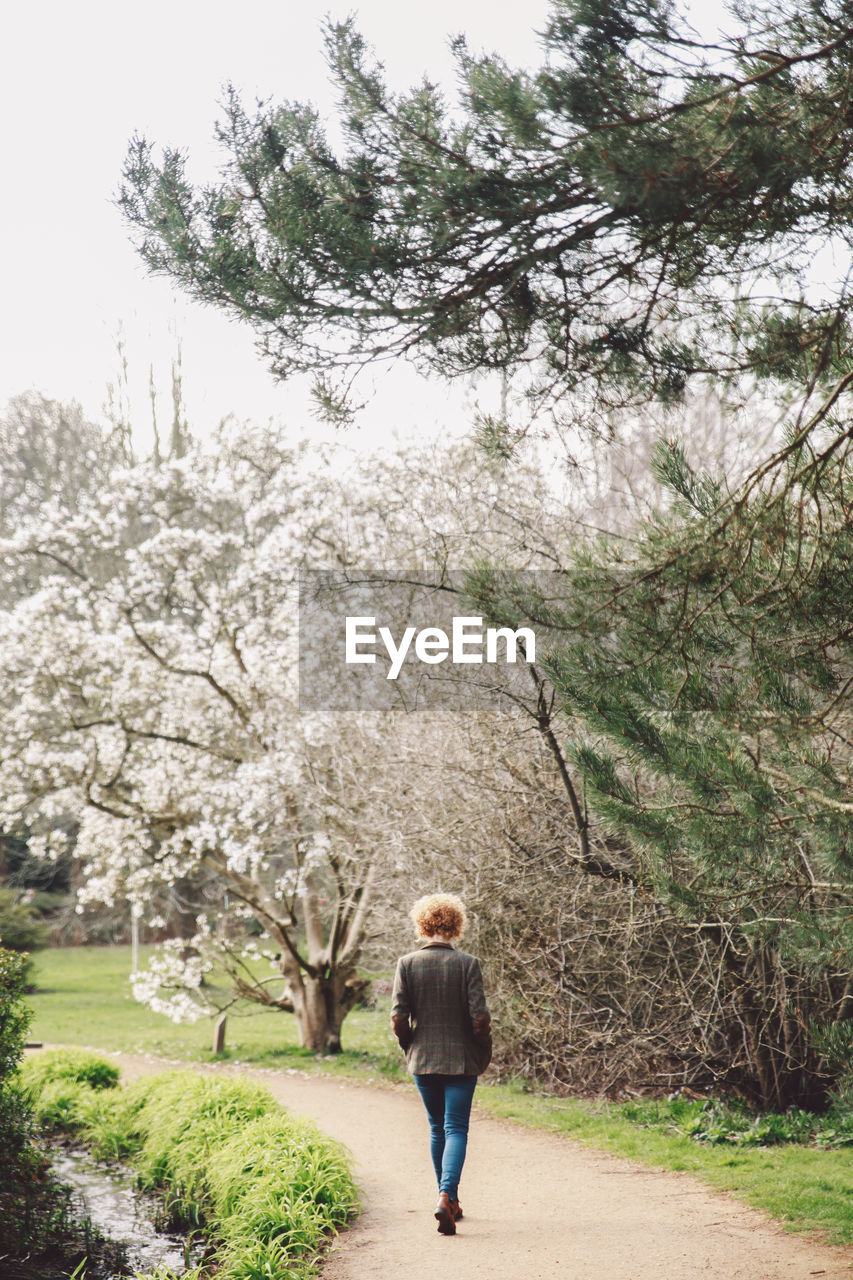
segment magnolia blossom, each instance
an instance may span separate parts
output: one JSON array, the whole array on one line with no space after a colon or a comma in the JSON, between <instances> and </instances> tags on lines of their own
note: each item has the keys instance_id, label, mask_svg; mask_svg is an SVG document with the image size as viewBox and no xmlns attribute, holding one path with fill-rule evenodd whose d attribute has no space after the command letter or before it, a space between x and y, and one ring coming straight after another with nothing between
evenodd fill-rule
<instances>
[{"instance_id":1,"label":"magnolia blossom","mask_svg":"<svg viewBox=\"0 0 853 1280\"><path fill-rule=\"evenodd\" d=\"M342 1017L359 992L356 969L379 877L399 863L406 832L423 821L407 792L398 728L370 715L297 714L298 580L303 569L371 563L405 567L472 551L472 528L520 541L518 512L507 517L479 470L475 513L463 466L456 467L457 505L449 503L451 485L428 467L393 462L343 468L326 453L298 454L267 430L223 433L215 451L118 470L109 483L74 506L49 501L0 546L0 563L19 580L23 564L34 575L35 589L0 616L0 826L37 821L46 829L70 814L79 824L75 852L86 868L81 905L128 901L136 918L151 916L153 902L169 892L199 908L206 924L195 936L167 944L133 985L137 998L176 1019L209 1011L218 987L201 980L215 968L227 976L225 1002L234 994L295 1012L304 1021L327 1000L311 996L312 984L332 984ZM250 921L270 938L277 979L257 974L256 951L240 952Z\"/></svg>"}]
</instances>

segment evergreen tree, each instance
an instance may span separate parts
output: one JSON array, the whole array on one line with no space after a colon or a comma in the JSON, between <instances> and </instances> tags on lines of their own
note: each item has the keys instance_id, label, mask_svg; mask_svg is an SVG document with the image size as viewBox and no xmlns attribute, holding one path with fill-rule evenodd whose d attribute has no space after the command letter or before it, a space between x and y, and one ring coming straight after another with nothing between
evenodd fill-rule
<instances>
[{"instance_id":1,"label":"evergreen tree","mask_svg":"<svg viewBox=\"0 0 853 1280\"><path fill-rule=\"evenodd\" d=\"M341 146L335 149L312 106L262 104L252 114L230 90L218 135L227 155L219 182L193 188L180 150L167 150L159 163L149 142L137 137L129 149L120 200L145 261L199 298L254 326L275 376L310 370L327 411L340 410L347 380L368 361L403 356L444 377L494 370L519 373L535 413L587 399L603 405L674 399L698 376L795 381L801 389L850 376L850 297L844 281L821 297L808 288L804 274L819 242L835 240L846 263L851 235L853 11L848 0L764 0L740 7L730 36L702 40L665 0L555 0L543 37L545 62L535 75L513 70L496 56L475 57L458 37L455 47L461 93L452 107L429 82L395 96L351 21L327 27L328 58L340 97Z\"/></svg>"}]
</instances>

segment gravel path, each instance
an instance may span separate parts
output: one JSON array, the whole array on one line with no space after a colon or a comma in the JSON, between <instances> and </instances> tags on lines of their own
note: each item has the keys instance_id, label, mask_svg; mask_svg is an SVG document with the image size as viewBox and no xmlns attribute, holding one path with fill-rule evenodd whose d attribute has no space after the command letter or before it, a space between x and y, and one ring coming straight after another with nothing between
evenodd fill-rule
<instances>
[{"instance_id":1,"label":"gravel path","mask_svg":"<svg viewBox=\"0 0 853 1280\"><path fill-rule=\"evenodd\" d=\"M832 1280L853 1279L853 1250L790 1235L771 1220L683 1174L655 1172L622 1159L592 1152L564 1137L529 1130L474 1113L460 1197L465 1216L455 1237L439 1236L432 1214L436 1195L427 1146L427 1121L414 1088L378 1088L318 1077L224 1066L212 1070L258 1079L288 1108L310 1117L353 1152L366 1203L362 1217L334 1243L323 1270L323 1280L556 1280L798 1280L819 1276ZM124 1054L116 1055L124 1080L179 1064Z\"/></svg>"}]
</instances>

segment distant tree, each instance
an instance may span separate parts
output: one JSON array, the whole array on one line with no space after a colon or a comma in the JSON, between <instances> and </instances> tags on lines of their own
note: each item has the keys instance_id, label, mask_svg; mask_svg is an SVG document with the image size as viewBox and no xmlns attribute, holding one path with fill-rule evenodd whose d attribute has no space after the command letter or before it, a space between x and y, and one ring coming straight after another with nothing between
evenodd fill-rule
<instances>
[{"instance_id":1,"label":"distant tree","mask_svg":"<svg viewBox=\"0 0 853 1280\"><path fill-rule=\"evenodd\" d=\"M220 929L217 917L258 921L279 961L278 992L266 974L248 985L265 1004L295 1010L305 1044L326 1052L340 1047L340 1022L361 991L356 969L373 866L359 855L353 815L361 796L335 793L336 753L325 750L322 724L314 726L314 744L299 730L295 709L295 576L302 558L300 526L313 518L309 487L297 477L292 452L244 440L217 460L195 456L118 471L71 516L66 507L50 508L3 545L7 562L48 561L58 569L4 619L0 707L5 711L0 773L3 819L34 812L42 825L68 811L80 814L75 853L88 864L84 896L97 903L130 896L138 913L152 912L159 889L202 877L208 882L207 906L191 940L178 941L168 971L142 985L152 1004L169 1012L193 1014L193 1004L172 983L175 967L203 972L218 934L233 952L234 929ZM328 875L332 907L320 905L319 880ZM51 839L31 840L49 853Z\"/></svg>"},{"instance_id":2,"label":"distant tree","mask_svg":"<svg viewBox=\"0 0 853 1280\"><path fill-rule=\"evenodd\" d=\"M10 399L0 413L0 537L11 537L29 523L35 523L49 509L65 511L70 518L98 490L107 485L114 469L127 462L124 442L118 434L87 418L79 404L58 402L36 392L25 392ZM38 888L38 907L55 907L68 887L68 856L63 857L60 864L40 865L26 854L30 832L25 821L13 829L4 830L0 822L0 884L8 883L17 889ZM26 559L4 558L0 564L0 629L5 623L2 611L36 592L44 577L61 570L59 562L47 554ZM18 703L19 691L9 691L11 714ZM48 898L41 890L55 890Z\"/></svg>"},{"instance_id":3,"label":"distant tree","mask_svg":"<svg viewBox=\"0 0 853 1280\"><path fill-rule=\"evenodd\" d=\"M13 532L18 524L34 515L44 505L52 501L60 502L72 511L88 495L96 491L119 463L128 461L121 443L100 425L87 419L79 405L52 400L36 392L26 392L12 398L0 414L0 526L5 534Z\"/></svg>"}]
</instances>

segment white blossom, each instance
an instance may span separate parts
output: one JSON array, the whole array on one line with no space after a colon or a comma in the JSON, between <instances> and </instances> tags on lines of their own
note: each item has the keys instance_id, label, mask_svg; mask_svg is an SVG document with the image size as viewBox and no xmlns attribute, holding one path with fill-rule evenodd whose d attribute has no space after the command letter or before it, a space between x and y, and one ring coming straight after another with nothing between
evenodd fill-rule
<instances>
[{"instance_id":1,"label":"white blossom","mask_svg":"<svg viewBox=\"0 0 853 1280\"><path fill-rule=\"evenodd\" d=\"M404 567L430 562L438 538L461 562L472 546L464 521L473 521L470 494L454 519L447 514L447 495L424 459L420 476L410 464L349 462L344 470L329 451L297 454L271 430L226 428L216 453L198 452L158 466L152 460L116 473L110 486L68 511L56 500L0 545L0 556L39 565L38 587L1 615L0 645L0 824L38 829L30 848L53 857L66 840L59 823L70 816L79 824L75 853L86 869L79 906L127 902L134 917L161 928L166 917L155 897L196 876L217 887L199 918L197 938L168 943L134 983L135 997L177 1020L211 1011L202 976L228 961L232 924L242 948L245 922L253 916L272 945L262 951L250 940L242 955L279 965L292 993L301 981L280 941L307 912L335 894L369 901L370 880L381 861L398 859L404 828L421 818L401 794L399 752L383 724L365 716L297 715L298 583L300 569L373 563ZM353 963L366 927L356 912L358 920L346 963ZM227 892L229 905L216 929L210 922Z\"/></svg>"}]
</instances>

